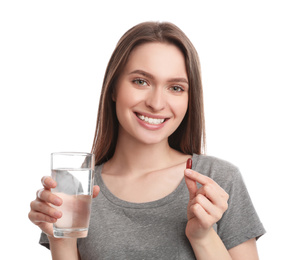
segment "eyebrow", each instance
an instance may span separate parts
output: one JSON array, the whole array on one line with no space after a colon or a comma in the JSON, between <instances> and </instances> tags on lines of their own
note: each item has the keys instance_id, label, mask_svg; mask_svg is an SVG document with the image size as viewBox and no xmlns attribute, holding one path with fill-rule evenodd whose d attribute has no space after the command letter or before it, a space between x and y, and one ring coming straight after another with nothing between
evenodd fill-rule
<instances>
[{"instance_id":1,"label":"eyebrow","mask_svg":"<svg viewBox=\"0 0 291 260\"><path fill-rule=\"evenodd\" d=\"M148 78L153 79L154 79L154 76L151 74L145 71L141 70L135 70L131 72L130 71L129 75L134 74L139 74ZM183 77L178 77L176 78L172 78L167 81L170 82L182 82L188 84L189 84L187 79Z\"/></svg>"}]
</instances>

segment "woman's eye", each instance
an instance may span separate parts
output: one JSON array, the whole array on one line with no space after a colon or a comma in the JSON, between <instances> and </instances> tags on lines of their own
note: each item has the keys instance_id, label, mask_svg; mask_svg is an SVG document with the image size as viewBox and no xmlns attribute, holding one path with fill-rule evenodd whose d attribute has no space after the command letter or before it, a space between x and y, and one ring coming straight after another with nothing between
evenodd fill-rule
<instances>
[{"instance_id":1,"label":"woman's eye","mask_svg":"<svg viewBox=\"0 0 291 260\"><path fill-rule=\"evenodd\" d=\"M171 89L172 91L177 92L182 92L185 90L180 86L172 86Z\"/></svg>"},{"instance_id":2,"label":"woman's eye","mask_svg":"<svg viewBox=\"0 0 291 260\"><path fill-rule=\"evenodd\" d=\"M134 83L141 86L146 86L147 84L148 83L144 80L140 79L136 79L132 81L134 82Z\"/></svg>"}]
</instances>

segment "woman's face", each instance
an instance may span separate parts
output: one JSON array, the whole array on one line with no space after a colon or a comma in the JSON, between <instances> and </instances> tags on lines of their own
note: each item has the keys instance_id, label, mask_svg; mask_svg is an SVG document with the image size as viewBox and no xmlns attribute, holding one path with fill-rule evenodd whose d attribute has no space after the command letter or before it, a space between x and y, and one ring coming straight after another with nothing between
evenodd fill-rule
<instances>
[{"instance_id":1,"label":"woman's face","mask_svg":"<svg viewBox=\"0 0 291 260\"><path fill-rule=\"evenodd\" d=\"M186 71L185 60L183 54L175 45L155 42L156 43L146 43L136 47L131 53L125 67L117 81L116 87L113 99L115 100L117 117L119 121L119 138L130 138L136 141L148 144L152 144L162 142L167 142L169 136L178 128L186 113L188 105L188 79Z\"/></svg>"}]
</instances>

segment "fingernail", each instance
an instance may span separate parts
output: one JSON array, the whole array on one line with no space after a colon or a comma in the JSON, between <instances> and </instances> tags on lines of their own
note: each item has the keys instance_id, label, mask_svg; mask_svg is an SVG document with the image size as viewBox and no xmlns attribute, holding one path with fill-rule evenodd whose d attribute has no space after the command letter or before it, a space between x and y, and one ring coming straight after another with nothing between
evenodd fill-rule
<instances>
[{"instance_id":1,"label":"fingernail","mask_svg":"<svg viewBox=\"0 0 291 260\"><path fill-rule=\"evenodd\" d=\"M62 215L62 213L58 211L56 211L55 213L54 211L54 215L56 218L60 218Z\"/></svg>"},{"instance_id":2,"label":"fingernail","mask_svg":"<svg viewBox=\"0 0 291 260\"><path fill-rule=\"evenodd\" d=\"M57 198L56 197L53 201L54 204L57 205L57 206L62 204L62 203L61 199Z\"/></svg>"},{"instance_id":3,"label":"fingernail","mask_svg":"<svg viewBox=\"0 0 291 260\"><path fill-rule=\"evenodd\" d=\"M57 221L57 219L52 217L50 217L51 222L53 223Z\"/></svg>"},{"instance_id":4,"label":"fingernail","mask_svg":"<svg viewBox=\"0 0 291 260\"><path fill-rule=\"evenodd\" d=\"M185 171L185 175L190 176L192 175L192 173L190 169L186 169Z\"/></svg>"}]
</instances>

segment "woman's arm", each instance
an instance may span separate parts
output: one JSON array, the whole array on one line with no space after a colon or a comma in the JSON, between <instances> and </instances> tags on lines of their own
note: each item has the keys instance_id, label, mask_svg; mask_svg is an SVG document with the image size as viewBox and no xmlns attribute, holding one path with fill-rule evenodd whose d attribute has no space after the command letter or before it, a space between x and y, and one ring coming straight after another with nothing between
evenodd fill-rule
<instances>
[{"instance_id":1,"label":"woman's arm","mask_svg":"<svg viewBox=\"0 0 291 260\"><path fill-rule=\"evenodd\" d=\"M228 207L228 203L227 203L229 196L215 181L210 178L192 170L188 169L185 172L185 179L189 192L189 200L187 212L188 220L186 228L186 235L189 240L194 251L197 259L202 260L220 259L227 260L227 259L240 260L246 259L251 260L259 260L255 238L251 239L233 248L228 251L220 238L212 227L214 223L219 221ZM196 182L200 183L202 187L198 189Z\"/></svg>"},{"instance_id":2,"label":"woman's arm","mask_svg":"<svg viewBox=\"0 0 291 260\"><path fill-rule=\"evenodd\" d=\"M234 247L227 251L223 243L214 230L212 232L213 234L206 240L202 243L193 243L192 247L195 253L196 259L219 259L246 260L244 259L253 260L259 260L256 244L256 239L254 238L247 241L235 247Z\"/></svg>"},{"instance_id":3,"label":"woman's arm","mask_svg":"<svg viewBox=\"0 0 291 260\"><path fill-rule=\"evenodd\" d=\"M35 200L30 203L31 209L28 216L32 223L38 226L47 236L49 240L52 259L56 260L61 259L61 260L72 259L80 259L80 257L77 248L77 239L61 238L63 239L53 237L53 225L62 215L62 213L54 207L50 206L52 204L59 207L62 203L62 200L50 191L51 189L56 187L57 183L50 176L46 176L42 178L43 189L37 191L37 196ZM93 198L97 197L100 190L99 186L95 185L93 188Z\"/></svg>"},{"instance_id":4,"label":"woman's arm","mask_svg":"<svg viewBox=\"0 0 291 260\"><path fill-rule=\"evenodd\" d=\"M257 249L256 244L256 240L257 239L253 238L237 246L230 249L229 252L233 260L243 260L247 259L250 260L259 260L258 252Z\"/></svg>"},{"instance_id":5,"label":"woman's arm","mask_svg":"<svg viewBox=\"0 0 291 260\"><path fill-rule=\"evenodd\" d=\"M198 241L199 240L194 240L190 238L188 238L190 242L194 252L197 259L198 260L216 260L220 259L227 260L235 259L236 258L232 258L230 254L225 247L223 243L213 228L211 229L210 229L209 233L205 238Z\"/></svg>"},{"instance_id":6,"label":"woman's arm","mask_svg":"<svg viewBox=\"0 0 291 260\"><path fill-rule=\"evenodd\" d=\"M62 239L55 239L51 237L49 237L50 247L52 258L54 260L80 260L78 251L77 246L77 239L66 238Z\"/></svg>"},{"instance_id":7,"label":"woman's arm","mask_svg":"<svg viewBox=\"0 0 291 260\"><path fill-rule=\"evenodd\" d=\"M219 237L213 228L214 223L220 220L222 216L228 207L228 203L227 203L229 196L214 180L190 169L185 169L185 180L189 193L189 201L187 211L188 222L186 228L186 235L191 244L196 257L199 260L226 259L232 259L228 251ZM197 189L197 181L203 186L201 188Z\"/></svg>"}]
</instances>

